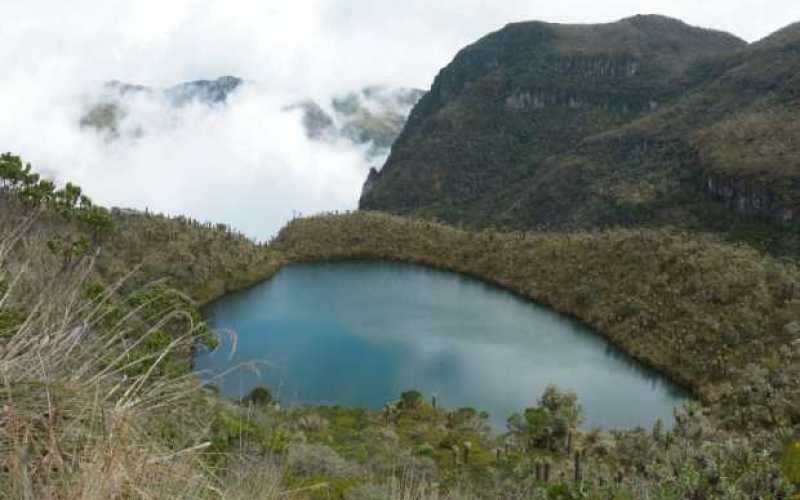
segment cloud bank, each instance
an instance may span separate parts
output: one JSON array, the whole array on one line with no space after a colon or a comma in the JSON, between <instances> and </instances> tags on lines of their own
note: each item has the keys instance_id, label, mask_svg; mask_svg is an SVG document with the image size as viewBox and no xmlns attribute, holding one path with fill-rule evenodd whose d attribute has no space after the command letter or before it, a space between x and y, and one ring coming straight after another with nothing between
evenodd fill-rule
<instances>
[{"instance_id":1,"label":"cloud bank","mask_svg":"<svg viewBox=\"0 0 800 500\"><path fill-rule=\"evenodd\" d=\"M566 0L557 4L515 0L455 0L394 2L377 0L299 0L292 2L265 2L258 0L133 0L13 1L0 2L2 44L0 48L0 149L18 153L57 179L78 181L97 201L230 223L257 238L267 238L295 213L354 208L369 165L362 151L350 144L310 142L302 128L300 114L280 111L288 103L307 98L328 103L330 97L373 84L427 88L437 72L463 46L509 22L532 19L560 22L606 22L638 13L659 13L682 18L690 23L729 31L752 41L800 18L800 6L794 1L776 0L765 10L761 0L695 2L683 0L589 2L585 0ZM230 74L255 83L239 89L225 108L189 106L175 112L151 102L138 103L136 114L147 121L149 133L138 139L112 142L77 126L86 105L108 79L161 86Z\"/></svg>"}]
</instances>

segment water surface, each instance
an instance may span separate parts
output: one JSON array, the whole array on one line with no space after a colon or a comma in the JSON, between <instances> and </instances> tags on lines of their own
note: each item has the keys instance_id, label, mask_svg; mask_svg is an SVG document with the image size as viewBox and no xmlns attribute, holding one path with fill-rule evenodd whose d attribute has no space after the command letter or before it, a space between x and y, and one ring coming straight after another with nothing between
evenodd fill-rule
<instances>
[{"instance_id":1,"label":"water surface","mask_svg":"<svg viewBox=\"0 0 800 500\"><path fill-rule=\"evenodd\" d=\"M548 384L576 391L587 415L587 426L622 427L650 426L659 418L671 423L673 408L688 398L686 392L627 356L586 327L506 291L463 276L406 264L356 262L292 265L283 269L270 281L222 299L207 308L206 316L214 328L236 332L236 350L227 339L216 352L197 354L195 368L218 373L246 362L257 361L261 366L260 374L238 369L218 383L225 396L240 397L259 384L268 386L284 405L340 404L378 409L407 389L418 389L428 397L434 393L443 406L454 408L469 406L488 411L498 428L512 412L534 405Z\"/></svg>"}]
</instances>

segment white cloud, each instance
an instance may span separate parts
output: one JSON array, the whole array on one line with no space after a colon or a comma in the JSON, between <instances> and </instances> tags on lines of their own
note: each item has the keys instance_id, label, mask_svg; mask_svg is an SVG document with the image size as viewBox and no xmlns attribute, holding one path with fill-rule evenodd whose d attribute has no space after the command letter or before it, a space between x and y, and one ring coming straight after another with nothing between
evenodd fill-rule
<instances>
[{"instance_id":1,"label":"white cloud","mask_svg":"<svg viewBox=\"0 0 800 500\"><path fill-rule=\"evenodd\" d=\"M640 12L659 13L682 18L690 23L729 31L752 41L800 18L800 4L792 0L772 1L766 10L762 0L709 0L609 1L567 0L547 3L518 0L405 0L297 0L290 2L266 2L259 0L71 0L0 0L0 65L4 72L0 87L0 149L19 152L36 165L83 184L96 199L112 204L133 206L229 222L255 236L266 237L273 233L295 210L305 212L354 207L367 166L353 147L313 144L304 137L297 114L281 114L280 107L300 95L322 100L336 93L376 82L427 88L438 70L463 46L511 21L539 19L557 22L607 22ZM140 141L109 145L100 138L81 132L76 125L81 112L81 96L96 90L102 82L113 79L152 85L167 85L200 78L215 78L229 73L261 84L242 91L227 110L190 109L179 116L184 126L173 129L160 122L164 110L152 109L151 119L156 131Z\"/></svg>"}]
</instances>

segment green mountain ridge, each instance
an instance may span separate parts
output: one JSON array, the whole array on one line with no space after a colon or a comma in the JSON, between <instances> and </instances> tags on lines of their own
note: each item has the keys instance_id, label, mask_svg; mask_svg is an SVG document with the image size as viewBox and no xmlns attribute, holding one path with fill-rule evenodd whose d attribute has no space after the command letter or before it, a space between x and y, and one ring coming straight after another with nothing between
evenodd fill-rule
<instances>
[{"instance_id":1,"label":"green mountain ridge","mask_svg":"<svg viewBox=\"0 0 800 500\"><path fill-rule=\"evenodd\" d=\"M470 226L499 225L514 228L591 228L624 225L669 225L726 231L751 222L740 215L793 226L800 215L800 165L793 123L797 113L800 28L794 24L751 46L730 34L692 27L680 21L659 16L638 16L603 25L559 25L536 22L511 24L462 50L435 80L431 91L414 109L383 170L372 174L360 200L360 208L427 216Z\"/></svg>"}]
</instances>

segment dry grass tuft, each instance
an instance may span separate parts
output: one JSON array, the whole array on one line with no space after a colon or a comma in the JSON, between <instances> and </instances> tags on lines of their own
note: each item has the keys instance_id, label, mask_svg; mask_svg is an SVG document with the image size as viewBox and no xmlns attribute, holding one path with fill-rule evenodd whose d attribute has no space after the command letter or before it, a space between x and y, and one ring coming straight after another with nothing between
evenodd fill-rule
<instances>
[{"instance_id":1,"label":"dry grass tuft","mask_svg":"<svg viewBox=\"0 0 800 500\"><path fill-rule=\"evenodd\" d=\"M162 350L145 356L134 354L163 323L187 313L174 310L135 339L128 337L139 310L135 309L109 325L105 307L114 297L114 288L91 300L83 292L94 263L91 258L52 274L29 264L37 260L33 254L28 262L4 276L0 299L0 317L18 317L5 331L0 347L0 497L24 499L199 498L215 494L212 476L205 470L202 454L208 443L202 439L205 432L197 382L191 374L167 375L158 370L168 357L194 343L194 324ZM24 243L24 229L0 235L0 269L7 270L5 258L13 248ZM16 286L24 282L44 282L39 294L33 297ZM21 293L25 292L25 315L19 315Z\"/></svg>"}]
</instances>

